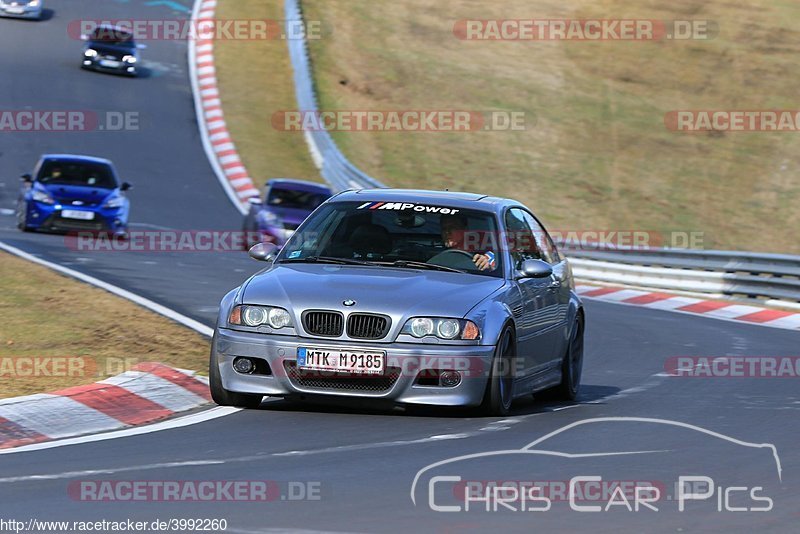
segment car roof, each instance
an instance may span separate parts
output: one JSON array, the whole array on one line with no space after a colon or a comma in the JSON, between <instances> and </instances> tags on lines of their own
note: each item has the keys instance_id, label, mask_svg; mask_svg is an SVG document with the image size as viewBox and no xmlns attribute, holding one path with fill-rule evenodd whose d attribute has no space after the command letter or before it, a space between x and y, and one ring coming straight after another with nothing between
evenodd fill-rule
<instances>
[{"instance_id":1,"label":"car roof","mask_svg":"<svg viewBox=\"0 0 800 534\"><path fill-rule=\"evenodd\" d=\"M519 205L518 202L508 199L466 192L440 191L432 190L410 189L378 188L374 189L349 190L336 195L336 201L370 201L393 202L412 202L416 204L441 204L445 203L449 206L465 209L479 209L495 211L499 208L506 205Z\"/></svg>"},{"instance_id":2,"label":"car roof","mask_svg":"<svg viewBox=\"0 0 800 534\"><path fill-rule=\"evenodd\" d=\"M270 180L266 183L271 187L278 187L287 189L307 191L313 191L323 193L330 195L332 192L330 188L323 184L303 180L291 179L283 179L279 178Z\"/></svg>"},{"instance_id":3,"label":"car roof","mask_svg":"<svg viewBox=\"0 0 800 534\"><path fill-rule=\"evenodd\" d=\"M113 167L113 164L110 160L91 156L68 154L46 154L41 156L41 161L50 160L55 160L68 161L105 164Z\"/></svg>"}]
</instances>

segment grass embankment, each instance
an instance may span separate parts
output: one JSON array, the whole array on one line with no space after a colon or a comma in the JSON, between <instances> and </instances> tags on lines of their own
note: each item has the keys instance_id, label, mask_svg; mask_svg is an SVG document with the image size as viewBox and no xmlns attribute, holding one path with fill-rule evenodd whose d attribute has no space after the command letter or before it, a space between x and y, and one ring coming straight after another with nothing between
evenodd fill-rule
<instances>
[{"instance_id":1,"label":"grass embankment","mask_svg":"<svg viewBox=\"0 0 800 534\"><path fill-rule=\"evenodd\" d=\"M523 111L536 122L521 132L429 133L385 133L335 132L334 137L349 158L368 173L393 186L462 189L518 198L532 207L552 229L703 231L706 247L800 253L796 230L800 224L800 133L677 133L666 130L663 119L667 111L690 109L798 109L795 67L800 48L800 4L793 2L763 2L759 0L683 0L672 2L625 0L592 0L477 2L467 0L383 2L371 0L303 0L307 20L321 20L330 31L310 45L323 109L377 110L398 109L451 109ZM454 22L461 19L514 19L518 18L641 18L667 20L708 19L719 24L719 36L705 41L619 42L539 42L463 41L453 35ZM258 93L268 99L272 86L271 81ZM262 99L263 112L270 113L270 103ZM226 0L225 5L246 3Z\"/></svg>"},{"instance_id":2,"label":"grass embankment","mask_svg":"<svg viewBox=\"0 0 800 534\"><path fill-rule=\"evenodd\" d=\"M94 382L122 372L136 363L156 361L179 368L202 370L207 368L210 340L190 330L121 298L94 287L73 280L0 251L0 384L0 398L46 392Z\"/></svg>"}]
</instances>

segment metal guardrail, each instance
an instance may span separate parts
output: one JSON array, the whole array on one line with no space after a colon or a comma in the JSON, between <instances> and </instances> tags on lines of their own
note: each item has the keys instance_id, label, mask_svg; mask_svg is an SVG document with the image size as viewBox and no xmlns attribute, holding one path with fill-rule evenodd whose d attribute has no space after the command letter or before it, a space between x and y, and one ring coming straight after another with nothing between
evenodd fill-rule
<instances>
[{"instance_id":1,"label":"metal guardrail","mask_svg":"<svg viewBox=\"0 0 800 534\"><path fill-rule=\"evenodd\" d=\"M305 137L315 162L322 176L334 189L341 190L355 188L381 188L386 186L358 169L342 154L327 131L307 131ZM309 56L307 39L287 39L291 62L294 70L295 91L299 110L305 112L318 112L318 103ZM291 21L302 21L303 17L299 0L285 0L285 15L287 26L287 35L294 33L297 27L305 27L301 24Z\"/></svg>"},{"instance_id":2,"label":"metal guardrail","mask_svg":"<svg viewBox=\"0 0 800 534\"><path fill-rule=\"evenodd\" d=\"M718 294L723 296L768 299L800 303L800 256L731 251L667 249L627 250L593 250L585 246L577 248L565 248L576 276L584 280L666 289Z\"/></svg>"},{"instance_id":3,"label":"metal guardrail","mask_svg":"<svg viewBox=\"0 0 800 534\"><path fill-rule=\"evenodd\" d=\"M800 303L800 256L704 250L654 249L644 251L591 249L587 244L576 249L566 248L565 252L570 259L576 277L582 280L652 288L706 293L724 296L768 299ZM380 188L386 186L355 167L340 151L327 131L312 131L305 134L312 156L324 179L336 190L353 188ZM318 103L306 39L289 39L288 44L291 61L294 69L294 81L299 111L318 112ZM290 21L303 21L303 15L299 0L284 0L288 34Z\"/></svg>"}]
</instances>

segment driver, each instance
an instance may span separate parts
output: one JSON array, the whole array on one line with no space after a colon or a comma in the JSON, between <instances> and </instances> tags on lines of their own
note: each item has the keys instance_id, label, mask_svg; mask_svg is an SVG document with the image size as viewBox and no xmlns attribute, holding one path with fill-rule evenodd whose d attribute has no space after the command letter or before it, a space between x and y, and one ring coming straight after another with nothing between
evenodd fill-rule
<instances>
[{"instance_id":1,"label":"driver","mask_svg":"<svg viewBox=\"0 0 800 534\"><path fill-rule=\"evenodd\" d=\"M466 252L470 252L465 244L466 233L468 228L468 218L459 214L450 216L443 216L440 223L442 238L445 247L449 250L461 250ZM473 255L472 260L478 269L482 271L487 270L494 270L496 266L495 259L495 255L491 250L484 253L477 253Z\"/></svg>"}]
</instances>

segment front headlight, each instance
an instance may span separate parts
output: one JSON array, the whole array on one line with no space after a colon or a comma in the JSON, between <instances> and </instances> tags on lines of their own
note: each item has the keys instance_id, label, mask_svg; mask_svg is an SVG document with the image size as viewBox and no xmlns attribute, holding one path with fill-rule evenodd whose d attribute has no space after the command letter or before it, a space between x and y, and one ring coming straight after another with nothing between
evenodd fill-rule
<instances>
[{"instance_id":1,"label":"front headlight","mask_svg":"<svg viewBox=\"0 0 800 534\"><path fill-rule=\"evenodd\" d=\"M458 339L463 340L476 340L480 338L480 332L476 324L471 321L461 319L419 317L408 320L401 331L402 334L408 334L418 338L433 335L441 339L450 340Z\"/></svg>"},{"instance_id":2,"label":"front headlight","mask_svg":"<svg viewBox=\"0 0 800 534\"><path fill-rule=\"evenodd\" d=\"M273 328L278 329L292 326L291 316L285 309L276 307L244 305L240 305L233 308L229 317L229 323L235 325L255 327L263 325L267 325Z\"/></svg>"},{"instance_id":3,"label":"front headlight","mask_svg":"<svg viewBox=\"0 0 800 534\"><path fill-rule=\"evenodd\" d=\"M121 208L124 204L124 198L120 196L116 196L108 200L103 206L104 208L111 209L116 209Z\"/></svg>"},{"instance_id":4,"label":"front headlight","mask_svg":"<svg viewBox=\"0 0 800 534\"><path fill-rule=\"evenodd\" d=\"M31 7L38 7L40 4L40 0L30 0L28 4Z\"/></svg>"},{"instance_id":5,"label":"front headlight","mask_svg":"<svg viewBox=\"0 0 800 534\"><path fill-rule=\"evenodd\" d=\"M137 58L135 56L129 55L127 55L123 57L123 62L130 63L135 63L137 62Z\"/></svg>"},{"instance_id":6,"label":"front headlight","mask_svg":"<svg viewBox=\"0 0 800 534\"><path fill-rule=\"evenodd\" d=\"M32 194L33 200L39 202L47 204L54 204L55 202L53 198L47 193L43 191L39 190L34 190Z\"/></svg>"},{"instance_id":7,"label":"front headlight","mask_svg":"<svg viewBox=\"0 0 800 534\"><path fill-rule=\"evenodd\" d=\"M99 54L98 53L96 50L89 48L90 49L86 49L84 52L85 57L95 57Z\"/></svg>"}]
</instances>

